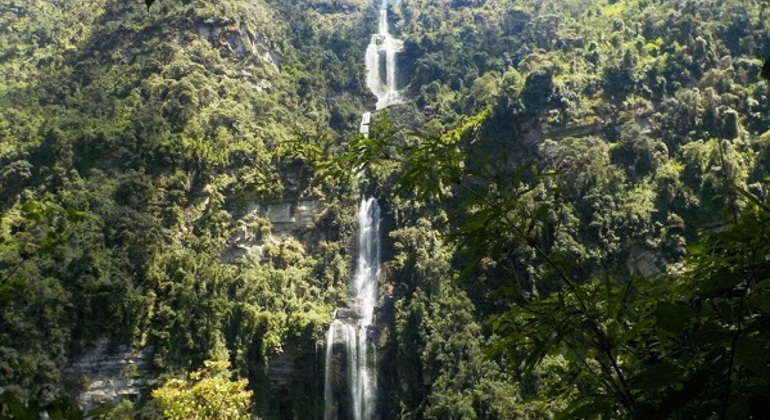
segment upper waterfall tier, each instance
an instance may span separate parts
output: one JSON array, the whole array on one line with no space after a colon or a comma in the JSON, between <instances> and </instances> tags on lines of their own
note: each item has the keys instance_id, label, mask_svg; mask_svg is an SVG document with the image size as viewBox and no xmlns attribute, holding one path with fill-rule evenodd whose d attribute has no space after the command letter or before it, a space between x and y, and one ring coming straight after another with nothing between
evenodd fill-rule
<instances>
[{"instance_id":1,"label":"upper waterfall tier","mask_svg":"<svg viewBox=\"0 0 770 420\"><path fill-rule=\"evenodd\" d=\"M379 28L378 33L373 35L366 52L365 62L367 70L367 86L378 98L376 109L382 109L388 106L403 102L403 95L398 91L397 80L397 69L396 54L403 50L403 42L390 36L387 15L387 10L384 6L380 11Z\"/></svg>"}]
</instances>

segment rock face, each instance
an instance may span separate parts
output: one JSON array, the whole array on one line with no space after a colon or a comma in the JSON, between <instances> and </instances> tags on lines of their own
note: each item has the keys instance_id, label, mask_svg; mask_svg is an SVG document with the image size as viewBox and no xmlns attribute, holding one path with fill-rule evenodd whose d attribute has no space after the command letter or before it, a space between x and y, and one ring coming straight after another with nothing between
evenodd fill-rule
<instances>
[{"instance_id":1,"label":"rock face","mask_svg":"<svg viewBox=\"0 0 770 420\"><path fill-rule=\"evenodd\" d=\"M76 398L83 409L89 409L105 403L115 404L125 399L135 400L139 394L141 389L147 386L151 377L149 348L142 351L134 351L125 346L121 346L115 349L110 349L107 340L98 341L97 345L75 360L64 369L64 374L73 382L81 387Z\"/></svg>"},{"instance_id":2,"label":"rock face","mask_svg":"<svg viewBox=\"0 0 770 420\"><path fill-rule=\"evenodd\" d=\"M279 388L290 386L292 381L297 377L302 374L302 367L300 360L308 355L299 351L292 349L271 358L267 364L267 372L274 386Z\"/></svg>"},{"instance_id":3,"label":"rock face","mask_svg":"<svg viewBox=\"0 0 770 420\"><path fill-rule=\"evenodd\" d=\"M648 250L638 247L632 247L627 258L626 264L630 272L639 274L646 277L660 273L659 263L655 255Z\"/></svg>"},{"instance_id":4,"label":"rock face","mask_svg":"<svg viewBox=\"0 0 770 420\"><path fill-rule=\"evenodd\" d=\"M275 71L279 71L278 65L282 59L279 46L278 47L265 36L254 30L248 22L242 21L233 24L227 27L222 27L201 23L196 28L196 32L202 37L208 39L211 44L225 50L237 58L242 58L254 55L273 67Z\"/></svg>"},{"instance_id":5,"label":"rock face","mask_svg":"<svg viewBox=\"0 0 770 420\"><path fill-rule=\"evenodd\" d=\"M301 231L310 227L315 219L325 208L321 201L314 199L289 201L269 203L249 202L241 203L230 210L234 218L238 220L240 227L230 240L230 244L222 256L222 261L226 263L233 263L238 259L250 255L261 256L263 246L266 240L277 244L282 236L295 237ZM269 222L264 224L257 223L260 219ZM261 225L269 229L260 229Z\"/></svg>"}]
</instances>

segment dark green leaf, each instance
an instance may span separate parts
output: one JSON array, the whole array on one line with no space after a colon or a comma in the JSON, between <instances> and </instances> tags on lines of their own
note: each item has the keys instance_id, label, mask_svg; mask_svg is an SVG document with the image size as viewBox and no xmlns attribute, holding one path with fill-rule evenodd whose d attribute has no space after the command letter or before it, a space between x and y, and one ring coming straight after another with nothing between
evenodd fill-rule
<instances>
[{"instance_id":1,"label":"dark green leaf","mask_svg":"<svg viewBox=\"0 0 770 420\"><path fill-rule=\"evenodd\" d=\"M38 407L34 406L30 407L24 405L24 403L14 396L7 392L0 394L0 413L5 413L10 415L10 418L22 420L38 420Z\"/></svg>"},{"instance_id":2,"label":"dark green leaf","mask_svg":"<svg viewBox=\"0 0 770 420\"><path fill-rule=\"evenodd\" d=\"M664 331L677 335L681 334L687 326L689 318L694 315L693 310L684 305L667 302L660 302L655 309L655 316L659 326Z\"/></svg>"},{"instance_id":3,"label":"dark green leaf","mask_svg":"<svg viewBox=\"0 0 770 420\"><path fill-rule=\"evenodd\" d=\"M648 367L640 372L637 376L631 379L631 383L635 389L644 390L656 390L661 388L662 384L674 386L682 377L682 370L677 366L667 361L663 361Z\"/></svg>"},{"instance_id":4,"label":"dark green leaf","mask_svg":"<svg viewBox=\"0 0 770 420\"><path fill-rule=\"evenodd\" d=\"M731 400L731 402L728 408L726 418L731 419L747 419L751 418L749 415L748 406L746 398L742 397L738 397Z\"/></svg>"},{"instance_id":5,"label":"dark green leaf","mask_svg":"<svg viewBox=\"0 0 770 420\"><path fill-rule=\"evenodd\" d=\"M767 213L770 213L770 208L757 197L754 195L735 184L731 186L732 189L748 200L748 201L757 206ZM767 63L764 65L767 66Z\"/></svg>"},{"instance_id":6,"label":"dark green leaf","mask_svg":"<svg viewBox=\"0 0 770 420\"><path fill-rule=\"evenodd\" d=\"M744 367L759 377L767 380L768 375L767 358L765 357L765 353L761 345L756 341L749 337L745 337L738 342L735 355L737 365Z\"/></svg>"},{"instance_id":7,"label":"dark green leaf","mask_svg":"<svg viewBox=\"0 0 770 420\"><path fill-rule=\"evenodd\" d=\"M90 418L99 418L106 417L115 409L114 405L110 404L104 404L87 411L86 415Z\"/></svg>"},{"instance_id":8,"label":"dark green leaf","mask_svg":"<svg viewBox=\"0 0 770 420\"><path fill-rule=\"evenodd\" d=\"M86 214L86 212L75 209L69 206L66 210L68 219L73 222L79 222L83 220Z\"/></svg>"},{"instance_id":9,"label":"dark green leaf","mask_svg":"<svg viewBox=\"0 0 770 420\"><path fill-rule=\"evenodd\" d=\"M750 305L770 315L770 293L766 293L761 295L752 297L749 301Z\"/></svg>"},{"instance_id":10,"label":"dark green leaf","mask_svg":"<svg viewBox=\"0 0 770 420\"><path fill-rule=\"evenodd\" d=\"M720 295L725 291L734 288L744 280L741 277L728 272L720 272L706 279L702 284L700 288L700 291L704 297L712 297Z\"/></svg>"},{"instance_id":11,"label":"dark green leaf","mask_svg":"<svg viewBox=\"0 0 770 420\"><path fill-rule=\"evenodd\" d=\"M731 338L731 335L727 332L713 325L706 325L700 327L691 334L690 337L691 342L695 345L702 346L712 346L716 343L727 341Z\"/></svg>"},{"instance_id":12,"label":"dark green leaf","mask_svg":"<svg viewBox=\"0 0 770 420\"><path fill-rule=\"evenodd\" d=\"M572 407L556 416L554 420L581 419L586 419L595 418L603 414L607 414L612 408L611 404L605 401L593 401L576 407Z\"/></svg>"}]
</instances>

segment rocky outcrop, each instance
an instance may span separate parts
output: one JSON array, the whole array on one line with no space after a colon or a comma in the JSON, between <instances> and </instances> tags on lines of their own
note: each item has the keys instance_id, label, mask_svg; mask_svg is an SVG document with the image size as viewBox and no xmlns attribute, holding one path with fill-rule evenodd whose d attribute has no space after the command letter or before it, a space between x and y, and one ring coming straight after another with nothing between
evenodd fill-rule
<instances>
[{"instance_id":1,"label":"rocky outcrop","mask_svg":"<svg viewBox=\"0 0 770 420\"><path fill-rule=\"evenodd\" d=\"M302 375L302 369L301 360L309 355L295 350L288 350L280 354L271 357L267 363L267 373L273 385L279 387L289 386L296 378Z\"/></svg>"},{"instance_id":2,"label":"rocky outcrop","mask_svg":"<svg viewBox=\"0 0 770 420\"><path fill-rule=\"evenodd\" d=\"M257 56L264 62L272 66L275 71L279 71L278 65L282 59L279 48L271 41L266 37L251 28L251 26L244 21L239 24L234 24L223 27L211 24L201 23L197 25L196 30L199 36L205 38L213 45L222 49L237 58L244 58L250 56Z\"/></svg>"},{"instance_id":3,"label":"rocky outcrop","mask_svg":"<svg viewBox=\"0 0 770 420\"><path fill-rule=\"evenodd\" d=\"M569 137L579 137L596 136L608 140L616 138L625 130L623 124L599 120L595 122L584 124L574 124L561 127L548 128L542 121L534 120L522 122L520 128L524 144L531 146L539 144L548 139L557 141ZM651 112L647 110L636 116L635 122L639 128L639 134L649 135L653 133L654 128L651 119Z\"/></svg>"},{"instance_id":4,"label":"rocky outcrop","mask_svg":"<svg viewBox=\"0 0 770 420\"><path fill-rule=\"evenodd\" d=\"M104 339L68 365L63 371L66 377L79 388L77 392L77 399L82 408L89 409L104 404L116 404L124 399L135 400L143 389L148 385L152 375L150 367L150 350L135 351L125 346L120 346L111 350L108 340Z\"/></svg>"},{"instance_id":5,"label":"rocky outcrop","mask_svg":"<svg viewBox=\"0 0 770 420\"><path fill-rule=\"evenodd\" d=\"M262 203L253 201L239 203L229 210L240 226L230 240L228 247L222 256L222 261L226 263L232 263L238 259L250 255L261 256L263 247L266 241L276 244L280 242L282 237L295 237L302 231L310 227L318 215L322 213L325 207L321 201L316 199Z\"/></svg>"},{"instance_id":6,"label":"rocky outcrop","mask_svg":"<svg viewBox=\"0 0 770 420\"><path fill-rule=\"evenodd\" d=\"M632 273L636 273L646 277L660 273L659 262L657 257L649 250L634 246L630 250L626 263L628 270Z\"/></svg>"}]
</instances>

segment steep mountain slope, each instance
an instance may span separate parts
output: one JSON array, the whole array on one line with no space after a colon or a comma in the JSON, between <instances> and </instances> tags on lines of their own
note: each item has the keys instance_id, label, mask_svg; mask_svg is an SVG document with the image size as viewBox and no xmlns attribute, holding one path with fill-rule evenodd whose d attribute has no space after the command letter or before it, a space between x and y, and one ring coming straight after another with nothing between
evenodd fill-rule
<instances>
[{"instance_id":1,"label":"steep mountain slope","mask_svg":"<svg viewBox=\"0 0 770 420\"><path fill-rule=\"evenodd\" d=\"M136 349L151 349L155 371L195 367L204 359L232 356L233 369L252 380L264 409L279 397L265 374L267 357L289 350L314 362L314 345L334 305L345 297L348 272L347 244L353 210L350 189L308 188L312 166L325 148L357 128L358 121L349 116L365 98L357 72L340 74L336 82L325 84L326 73L352 56L331 26L316 27L315 17L342 22L352 31L366 23L358 4L305 4L303 15L285 5L278 9L267 3L231 1L191 5L166 2L149 13L139 4L111 1L10 5L3 18L2 80L0 100L6 107L1 123L2 233L2 386L32 392L50 385L63 385L62 368L105 336ZM308 395L292 395L285 402L300 410L312 410L314 377L302 378ZM320 48L322 43L336 43L336 50ZM69 385L90 388L87 377L84 383Z\"/></svg>"},{"instance_id":2,"label":"steep mountain slope","mask_svg":"<svg viewBox=\"0 0 770 420\"><path fill-rule=\"evenodd\" d=\"M748 390L732 390L712 377L712 391L678 396L672 389L695 382L703 383L712 370L726 369L710 358L736 345L726 342L709 355L695 351L708 361L699 367L688 366L650 393L623 382L624 374L646 383L644 370L634 366L636 345L665 346L671 343L653 334L668 327L656 324L669 307L696 312L701 322L711 317L692 301L716 298L692 284L689 275L659 278L665 273L687 273L700 263L681 264L683 256L705 247L687 247L700 241L703 228L725 229L747 211L749 221L756 217L742 195L747 191L766 198L768 107L768 85L759 78L761 59L770 53L765 4L730 2L564 1L493 1L471 2L414 0L392 9L394 23L405 44L405 64L413 103L391 113L375 140L353 142L350 158L365 165L381 197L393 197L386 206L401 228L391 232L397 247L414 250L394 260L394 290L396 327L390 348L401 357L411 345L422 355L439 345L448 351L441 356L406 359L393 369L390 390L409 389L395 398L426 417L504 417L516 411L489 411L490 387L457 401L446 396L482 385L484 376L477 374L455 389L444 386L468 374L446 346L447 337L431 334L439 318L428 316L419 301L447 301L440 278L459 278L459 287L472 299L477 316L491 317L490 329L499 335L500 363L515 365L510 372L519 376L539 365L532 381L518 384L526 402L517 403L521 414L534 405L542 416L566 403L622 417L658 409L699 417L709 410L727 410L732 395L753 395ZM640 319L627 320L628 331L611 327L613 315L598 315L621 304L614 288L629 290L635 275L645 275L655 291L669 287L676 304L647 289L629 307L658 307L658 316L640 309ZM449 274L437 275L426 261L441 261L427 237L444 233L450 245ZM419 118L422 136L403 136ZM689 284L691 295L677 295L675 284ZM719 321L731 326L745 322L738 316ZM644 363L656 363L666 358L655 352ZM654 338L642 338L644 325L650 325ZM580 397L573 386L596 397ZM467 349L458 357L475 359ZM570 307L571 298L581 302L584 306ZM737 307L739 301L717 294ZM613 371L615 361L629 364Z\"/></svg>"},{"instance_id":3,"label":"steep mountain slope","mask_svg":"<svg viewBox=\"0 0 770 420\"><path fill-rule=\"evenodd\" d=\"M228 360L234 377L249 379L254 413L264 418L321 418L323 411L323 337L334 309L347 299L355 207L361 189L380 198L387 237L376 329L380 418L544 418L582 405L617 416L676 413L684 417L754 410L766 389L766 358L749 356L767 352L765 297L759 284L767 263L749 259L741 238L763 244L766 218L760 210L770 166L770 87L759 79L760 57L770 56L767 5L760 1L542 0L403 0L387 7L392 32L405 43L397 62L408 101L375 115L370 137L356 135L362 111L373 108L376 98L365 89L364 51L376 27L378 2L350 0L156 2L148 13L141 1L36 1L0 5L0 308L0 388L34 400L48 397L39 391L53 387L74 394L94 385L70 372L94 354L127 349L150 367L119 368L118 377L181 377L200 368L205 360ZM154 418L160 413L145 388L137 400L135 416ZM650 384L654 366L669 373L667 384ZM739 273L752 283L719 282ZM622 295L631 303L607 315ZM734 371L734 383L716 380ZM704 228L717 238L703 242Z\"/></svg>"}]
</instances>

